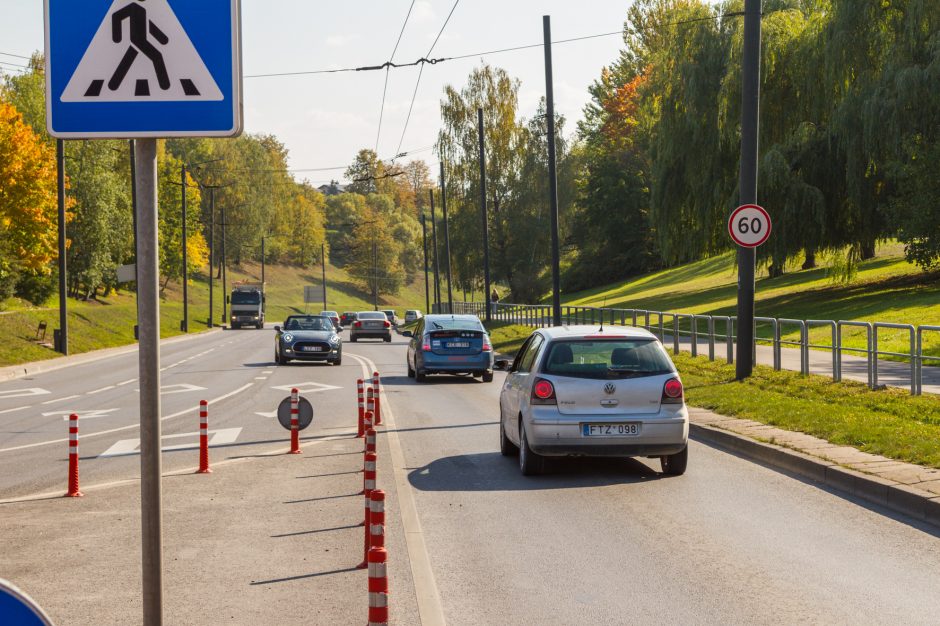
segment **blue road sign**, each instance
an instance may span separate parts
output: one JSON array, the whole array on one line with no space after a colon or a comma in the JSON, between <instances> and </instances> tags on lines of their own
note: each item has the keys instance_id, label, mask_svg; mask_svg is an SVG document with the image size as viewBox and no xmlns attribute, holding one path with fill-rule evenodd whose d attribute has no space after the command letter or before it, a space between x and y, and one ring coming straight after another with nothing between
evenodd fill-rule
<instances>
[{"instance_id":1,"label":"blue road sign","mask_svg":"<svg viewBox=\"0 0 940 626\"><path fill-rule=\"evenodd\" d=\"M0 624L7 626L52 626L52 623L42 610L25 594L8 582L0 579Z\"/></svg>"},{"instance_id":2,"label":"blue road sign","mask_svg":"<svg viewBox=\"0 0 940 626\"><path fill-rule=\"evenodd\" d=\"M242 128L241 57L240 44L240 0L45 0L47 107L47 128L57 138L221 137L238 135Z\"/></svg>"}]
</instances>

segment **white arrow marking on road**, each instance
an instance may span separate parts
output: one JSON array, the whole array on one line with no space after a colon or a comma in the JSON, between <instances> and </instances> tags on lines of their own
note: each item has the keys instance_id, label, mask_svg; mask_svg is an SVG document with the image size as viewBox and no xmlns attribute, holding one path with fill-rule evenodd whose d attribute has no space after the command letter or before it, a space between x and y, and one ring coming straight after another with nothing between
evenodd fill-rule
<instances>
[{"instance_id":1,"label":"white arrow marking on road","mask_svg":"<svg viewBox=\"0 0 940 626\"><path fill-rule=\"evenodd\" d=\"M343 389L341 387L312 382L305 382L292 385L273 386L272 389L290 392L294 387L301 393L314 393L339 389Z\"/></svg>"},{"instance_id":2,"label":"white arrow marking on road","mask_svg":"<svg viewBox=\"0 0 940 626\"><path fill-rule=\"evenodd\" d=\"M121 440L112 445L108 450L101 454L96 458L104 458L139 454L140 438ZM210 436L209 443L210 447L235 443L243 428L208 430ZM162 451L193 449L198 448L198 439L196 442L162 447ZM198 438L200 432L193 432L163 436L161 440L187 438Z\"/></svg>"},{"instance_id":3,"label":"white arrow marking on road","mask_svg":"<svg viewBox=\"0 0 940 626\"><path fill-rule=\"evenodd\" d=\"M191 392L196 391L205 390L207 388L189 384L176 384L172 385L161 386L161 395L167 395ZM141 390L137 389L135 390L138 392Z\"/></svg>"},{"instance_id":4,"label":"white arrow marking on road","mask_svg":"<svg viewBox=\"0 0 940 626\"><path fill-rule=\"evenodd\" d=\"M254 414L267 418L273 418L277 416L277 412L275 411L271 411L273 412L257 412Z\"/></svg>"},{"instance_id":5,"label":"white arrow marking on road","mask_svg":"<svg viewBox=\"0 0 940 626\"><path fill-rule=\"evenodd\" d=\"M42 413L42 416L46 417L58 415L62 415L64 420L68 420L71 414L78 414L81 421L103 417L105 417L109 414L119 410L120 409L114 408L115 409L95 410L73 411L60 411L46 412Z\"/></svg>"},{"instance_id":6,"label":"white arrow marking on road","mask_svg":"<svg viewBox=\"0 0 940 626\"><path fill-rule=\"evenodd\" d=\"M28 388L22 389L0 391L0 399L45 395L51 394L50 391L40 388Z\"/></svg>"}]
</instances>

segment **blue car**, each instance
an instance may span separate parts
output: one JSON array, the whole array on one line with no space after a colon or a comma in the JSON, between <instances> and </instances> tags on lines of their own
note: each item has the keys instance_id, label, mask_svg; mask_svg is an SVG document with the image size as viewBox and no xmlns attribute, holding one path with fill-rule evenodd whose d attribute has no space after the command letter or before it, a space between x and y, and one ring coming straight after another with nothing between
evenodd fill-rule
<instances>
[{"instance_id":1,"label":"blue car","mask_svg":"<svg viewBox=\"0 0 940 626\"><path fill-rule=\"evenodd\" d=\"M494 356L490 339L481 321L474 315L428 315L419 319L414 332L406 331L403 335L411 338L406 356L408 375L422 383L429 374L469 374L488 382L493 380Z\"/></svg>"}]
</instances>

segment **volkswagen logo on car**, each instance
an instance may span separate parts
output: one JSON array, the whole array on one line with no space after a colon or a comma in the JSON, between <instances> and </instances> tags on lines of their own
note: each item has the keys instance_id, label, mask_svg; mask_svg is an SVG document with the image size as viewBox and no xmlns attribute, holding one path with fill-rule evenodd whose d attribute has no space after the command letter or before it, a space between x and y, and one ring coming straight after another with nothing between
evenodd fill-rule
<instances>
[{"instance_id":1,"label":"volkswagen logo on car","mask_svg":"<svg viewBox=\"0 0 940 626\"><path fill-rule=\"evenodd\" d=\"M616 390L616 386L612 383L607 383L604 388L604 392L608 395L612 395L614 394Z\"/></svg>"}]
</instances>

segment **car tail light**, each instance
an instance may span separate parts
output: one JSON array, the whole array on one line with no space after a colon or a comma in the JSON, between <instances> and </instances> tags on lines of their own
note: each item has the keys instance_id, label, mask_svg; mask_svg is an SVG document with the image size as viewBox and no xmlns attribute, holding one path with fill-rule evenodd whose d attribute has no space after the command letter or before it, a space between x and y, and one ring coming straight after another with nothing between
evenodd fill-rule
<instances>
[{"instance_id":1,"label":"car tail light","mask_svg":"<svg viewBox=\"0 0 940 626\"><path fill-rule=\"evenodd\" d=\"M533 405L557 405L554 387L550 381L543 379L537 378L533 386L530 400Z\"/></svg>"},{"instance_id":2,"label":"car tail light","mask_svg":"<svg viewBox=\"0 0 940 626\"><path fill-rule=\"evenodd\" d=\"M425 337L423 341L422 347L422 351L426 352L430 352L432 350L430 341L429 337Z\"/></svg>"},{"instance_id":3,"label":"car tail light","mask_svg":"<svg viewBox=\"0 0 940 626\"><path fill-rule=\"evenodd\" d=\"M492 346L488 337L484 336L483 341L483 345L482 350L485 352L491 352L492 350Z\"/></svg>"},{"instance_id":4,"label":"car tail light","mask_svg":"<svg viewBox=\"0 0 940 626\"><path fill-rule=\"evenodd\" d=\"M362 327L362 323L361 321L357 321L352 325L356 328L360 328Z\"/></svg>"},{"instance_id":5,"label":"car tail light","mask_svg":"<svg viewBox=\"0 0 940 626\"><path fill-rule=\"evenodd\" d=\"M661 402L664 404L682 404L683 400L683 387L681 382L677 378L672 378L665 383Z\"/></svg>"},{"instance_id":6,"label":"car tail light","mask_svg":"<svg viewBox=\"0 0 940 626\"><path fill-rule=\"evenodd\" d=\"M391 327L391 323L390 322L386 320L384 323L385 328L389 328Z\"/></svg>"}]
</instances>

